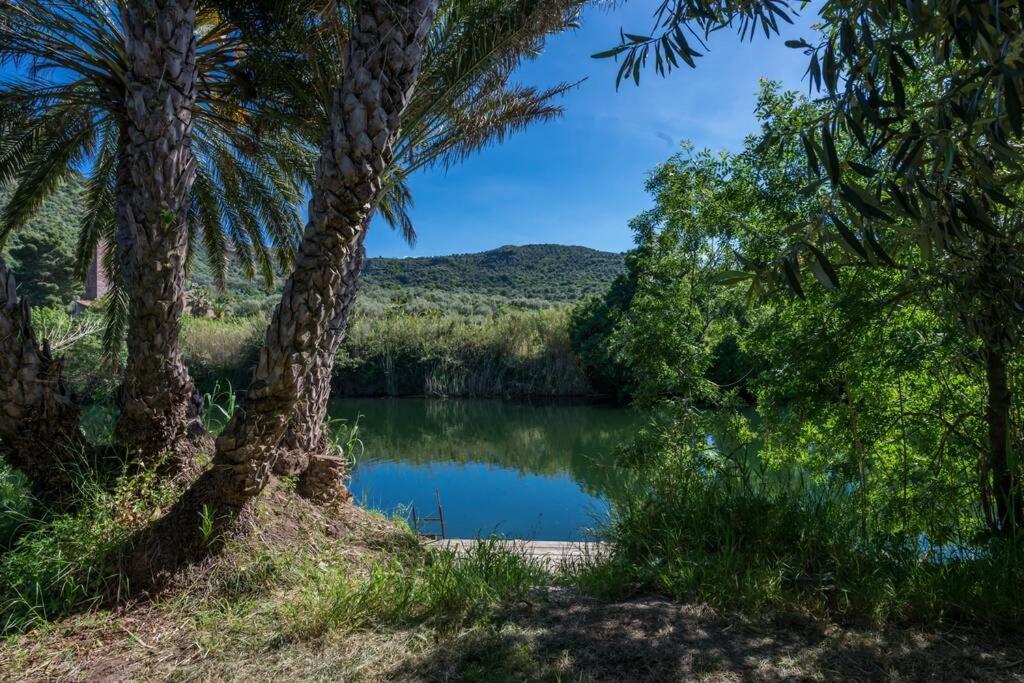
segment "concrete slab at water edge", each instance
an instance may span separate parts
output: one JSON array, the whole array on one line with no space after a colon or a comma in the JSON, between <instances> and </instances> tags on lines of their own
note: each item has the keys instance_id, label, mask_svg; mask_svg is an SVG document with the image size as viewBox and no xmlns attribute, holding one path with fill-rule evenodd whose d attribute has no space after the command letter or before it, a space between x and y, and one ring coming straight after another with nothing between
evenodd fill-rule
<instances>
[{"instance_id":1,"label":"concrete slab at water edge","mask_svg":"<svg viewBox=\"0 0 1024 683\"><path fill-rule=\"evenodd\" d=\"M609 544L602 542L555 541L533 541L510 539L495 542L509 551L553 565L557 565L567 562L576 562L607 554L610 550ZM470 552L480 542L476 539L439 539L427 542L429 548L454 550L458 554Z\"/></svg>"}]
</instances>

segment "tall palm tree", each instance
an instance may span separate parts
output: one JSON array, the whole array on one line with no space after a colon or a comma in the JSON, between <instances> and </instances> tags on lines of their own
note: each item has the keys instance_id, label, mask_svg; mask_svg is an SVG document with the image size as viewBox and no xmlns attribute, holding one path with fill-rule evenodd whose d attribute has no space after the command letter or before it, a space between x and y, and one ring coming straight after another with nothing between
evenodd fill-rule
<instances>
[{"instance_id":1,"label":"tall palm tree","mask_svg":"<svg viewBox=\"0 0 1024 683\"><path fill-rule=\"evenodd\" d=\"M580 0L545 0L541 2L494 2L490 0L473 0L461 2L441 2L428 42L423 70L404 116L394 161L389 168L376 211L411 242L416 236L407 210L413 200L404 180L417 171L430 166L449 168L489 144L500 142L509 134L561 115L562 109L553 102L573 85L565 84L542 90L511 83L512 74L523 59L539 55L546 36L577 26ZM369 226L368 217L343 273L343 302L318 353L283 439L276 465L278 474L296 474L306 466L311 455L329 453L324 425L333 361L344 336L364 257L362 243ZM340 78L341 53L347 36L344 28L330 24L311 34L302 14L290 13L261 28L260 34L286 42L295 33L303 35L306 54L302 63L310 65L304 76L278 82L274 102L299 103L291 106L313 115L308 125L315 136L326 127L332 85ZM296 73L296 63L290 62L287 69L277 61L289 52L276 45L262 65L267 71ZM245 2L244 14L239 23L252 22L252 5Z\"/></svg>"},{"instance_id":2,"label":"tall palm tree","mask_svg":"<svg viewBox=\"0 0 1024 683\"><path fill-rule=\"evenodd\" d=\"M0 116L11 133L0 142L0 183L16 183L16 189L0 220L0 240L22 225L43 200L77 170L87 175L77 263L83 271L101 238L117 245L117 255L108 264L132 296L119 291L112 301L128 301L128 365L120 394L122 410L118 432L124 444L154 456L183 440L197 411L194 388L182 361L178 343L185 265L200 240L224 279L224 245L230 238L245 270L272 278L275 267L287 267L302 229L295 208L309 179L310 147L242 103L246 82L238 67L244 46L235 30L212 11L201 10L198 17L192 1L144 3L94 0L0 2L0 60L26 65L23 74L0 85Z\"/></svg>"},{"instance_id":3,"label":"tall palm tree","mask_svg":"<svg viewBox=\"0 0 1024 683\"><path fill-rule=\"evenodd\" d=\"M363 32L364 15L372 28L397 21L373 2L359 2L345 40L344 72L337 78L305 237L296 266L272 321L244 405L219 438L216 462L221 496L238 507L262 488L283 439L286 450L322 456L325 450L323 424L334 358L343 334L363 256L363 241L376 205L401 226L411 226L404 211L409 195L404 183L406 174L429 164L451 164L514 129L558 113L549 101L566 86L544 92L508 85L513 71L524 57L537 51L544 36L571 24L581 3L555 0L451 0L442 4L430 27L422 64L411 99L377 99L377 81L390 84L396 76L388 73L388 60L372 69L359 61L374 58L360 42L379 39ZM398 26L406 26L412 16L395 8ZM361 129L372 115L377 117L372 135ZM285 470L301 468L301 459L288 458Z\"/></svg>"},{"instance_id":4,"label":"tall palm tree","mask_svg":"<svg viewBox=\"0 0 1024 683\"><path fill-rule=\"evenodd\" d=\"M293 272L286 281L282 298L274 313L242 409L238 411L218 439L214 468L208 478L198 483L198 495L208 497L226 512L237 510L263 488L272 467L272 457L292 415L307 375L313 368L332 320L338 319L343 304L344 267L355 255L360 236L384 185L386 171L393 160L404 111L420 73L437 0L411 0L399 3L356 0L346 43L343 74L335 86L308 213L308 222Z\"/></svg>"},{"instance_id":5,"label":"tall palm tree","mask_svg":"<svg viewBox=\"0 0 1024 683\"><path fill-rule=\"evenodd\" d=\"M178 452L188 436L183 430L200 415L201 403L183 360L178 337L184 305L189 209L196 162L191 146L198 81L195 29L195 0L165 0L161 2L126 3L120 10L128 65L125 75L125 114L120 122L120 144L115 198L116 234L124 281L129 292L128 359L119 395L120 413L116 427L117 441L143 453Z\"/></svg>"}]
</instances>

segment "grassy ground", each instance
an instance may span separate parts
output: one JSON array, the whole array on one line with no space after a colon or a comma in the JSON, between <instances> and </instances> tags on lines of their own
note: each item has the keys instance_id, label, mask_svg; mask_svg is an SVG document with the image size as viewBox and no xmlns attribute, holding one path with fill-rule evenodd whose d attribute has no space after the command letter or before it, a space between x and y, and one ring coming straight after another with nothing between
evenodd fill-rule
<instances>
[{"instance_id":1,"label":"grassy ground","mask_svg":"<svg viewBox=\"0 0 1024 683\"><path fill-rule=\"evenodd\" d=\"M845 628L806 615L781 613L755 618L643 597L617 601L592 600L560 585L560 578L502 545L486 542L466 558L427 553L403 526L356 507L330 513L310 505L281 484L259 503L253 532L230 540L222 556L181 576L172 591L160 599L111 607L88 603L39 620L27 631L12 631L0 644L0 668L6 680L478 680L704 680L857 679L1024 679L1024 641L992 631L951 627L939 630Z\"/></svg>"}]
</instances>

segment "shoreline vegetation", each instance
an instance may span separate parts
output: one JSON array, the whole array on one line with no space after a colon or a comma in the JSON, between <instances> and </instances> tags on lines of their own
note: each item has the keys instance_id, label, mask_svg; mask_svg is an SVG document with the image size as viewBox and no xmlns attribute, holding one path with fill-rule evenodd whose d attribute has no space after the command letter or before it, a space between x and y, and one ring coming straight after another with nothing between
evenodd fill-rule
<instances>
[{"instance_id":1,"label":"shoreline vegetation","mask_svg":"<svg viewBox=\"0 0 1024 683\"><path fill-rule=\"evenodd\" d=\"M484 398L593 398L599 396L586 378L571 347L569 336L569 311L564 307L502 313L478 320L459 316L394 312L371 316L357 310L336 360L332 381L333 395L359 397L393 397L406 396ZM217 319L191 319L184 326L182 336L183 351L199 386L208 392L217 382L241 386L254 363L266 322L261 317Z\"/></svg>"}]
</instances>

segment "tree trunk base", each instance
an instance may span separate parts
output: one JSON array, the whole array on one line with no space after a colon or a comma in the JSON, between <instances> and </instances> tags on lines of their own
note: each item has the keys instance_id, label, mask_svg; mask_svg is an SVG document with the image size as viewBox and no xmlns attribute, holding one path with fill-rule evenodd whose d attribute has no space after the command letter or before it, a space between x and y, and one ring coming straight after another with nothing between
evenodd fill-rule
<instances>
[{"instance_id":1,"label":"tree trunk base","mask_svg":"<svg viewBox=\"0 0 1024 683\"><path fill-rule=\"evenodd\" d=\"M154 523L137 533L122 563L122 569L129 583L130 595L152 595L161 593L174 584L174 579L189 567L199 565L216 555L230 538L245 534L259 526L253 511L261 497L253 497L241 505L232 504L230 493L237 484L234 478L239 474L230 467L207 469L192 481L176 504ZM352 496L346 485L349 472L348 460L328 453L304 454L307 466L301 473L297 493L316 505L333 509L351 503Z\"/></svg>"},{"instance_id":2,"label":"tree trunk base","mask_svg":"<svg viewBox=\"0 0 1024 683\"><path fill-rule=\"evenodd\" d=\"M327 507L334 507L349 504L352 500L352 496L346 484L349 472L348 461L342 457L325 454L312 456L308 466L301 477L298 490L301 495L318 504Z\"/></svg>"},{"instance_id":3,"label":"tree trunk base","mask_svg":"<svg viewBox=\"0 0 1024 683\"><path fill-rule=\"evenodd\" d=\"M273 470L273 474L282 477L288 477L301 475L310 465L312 457L311 453L302 449L296 448L288 448L279 454L274 464Z\"/></svg>"},{"instance_id":4,"label":"tree trunk base","mask_svg":"<svg viewBox=\"0 0 1024 683\"><path fill-rule=\"evenodd\" d=\"M214 436L205 431L197 417L187 417L185 432L169 429L163 430L155 426L149 416L135 420L130 413L123 412L117 424L116 441L125 445L126 456L129 461L151 466L155 464L159 473L176 479L193 480L203 469L202 456L212 457L215 450ZM126 434L145 434L149 436L145 441L134 441Z\"/></svg>"}]
</instances>

